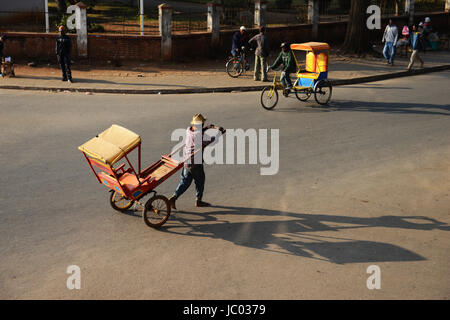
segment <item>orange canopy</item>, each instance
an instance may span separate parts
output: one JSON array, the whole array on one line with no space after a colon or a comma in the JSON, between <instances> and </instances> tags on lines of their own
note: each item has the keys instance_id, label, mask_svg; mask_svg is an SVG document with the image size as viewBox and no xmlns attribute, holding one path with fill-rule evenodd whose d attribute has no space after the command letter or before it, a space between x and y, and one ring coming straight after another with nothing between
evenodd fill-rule
<instances>
[{"instance_id":1,"label":"orange canopy","mask_svg":"<svg viewBox=\"0 0 450 320\"><path fill-rule=\"evenodd\" d=\"M306 42L308 43L295 44L291 44L291 49L294 50L313 51L330 50L330 46L326 43L316 42Z\"/></svg>"}]
</instances>

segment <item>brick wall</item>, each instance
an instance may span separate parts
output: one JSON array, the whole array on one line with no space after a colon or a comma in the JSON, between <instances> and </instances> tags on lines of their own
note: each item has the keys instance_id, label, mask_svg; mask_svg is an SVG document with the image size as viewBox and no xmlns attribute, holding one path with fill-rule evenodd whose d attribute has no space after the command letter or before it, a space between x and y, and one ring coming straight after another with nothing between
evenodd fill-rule
<instances>
[{"instance_id":1,"label":"brick wall","mask_svg":"<svg viewBox=\"0 0 450 320\"><path fill-rule=\"evenodd\" d=\"M160 48L161 38L157 36L101 35L90 34L88 41L88 52L90 60L121 60L152 61L159 60L161 53ZM32 33L7 33L8 39L5 45L5 55L9 55L18 60L33 60L55 61L55 40L58 34ZM179 34L173 35L173 60L179 60L197 58L201 59L216 54L223 56L229 55L232 38L234 31L221 32L220 45L215 51L210 46L211 37L210 33ZM304 24L295 26L285 27L269 28L267 32L272 48L277 51L281 42L306 42L311 40L311 25ZM332 23L321 23L319 29L319 40L334 45L339 44L344 40L346 29L346 22L336 22ZM432 20L433 26L438 29L441 33L449 31L449 13L429 14ZM386 20L383 20L383 30L370 31L368 35L372 39L380 41ZM407 22L407 17L397 17L393 19L400 28ZM76 35L70 35L72 39L74 57L76 57ZM257 29L249 29L250 35L257 34ZM424 16L417 16L416 21L424 20Z\"/></svg>"}]
</instances>

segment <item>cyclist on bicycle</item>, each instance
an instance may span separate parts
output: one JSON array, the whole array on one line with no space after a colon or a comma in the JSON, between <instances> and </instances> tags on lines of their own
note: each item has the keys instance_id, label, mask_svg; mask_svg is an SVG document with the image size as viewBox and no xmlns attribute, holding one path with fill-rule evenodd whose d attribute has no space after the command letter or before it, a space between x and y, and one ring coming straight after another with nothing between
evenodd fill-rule
<instances>
[{"instance_id":1,"label":"cyclist on bicycle","mask_svg":"<svg viewBox=\"0 0 450 320\"><path fill-rule=\"evenodd\" d=\"M239 31L236 31L233 36L232 41L232 48L231 53L234 57L239 54L240 54L243 49L244 46L245 48L248 44L249 37L248 36L245 26L241 26ZM248 71L248 64L246 61L246 68Z\"/></svg>"},{"instance_id":2,"label":"cyclist on bicycle","mask_svg":"<svg viewBox=\"0 0 450 320\"><path fill-rule=\"evenodd\" d=\"M268 67L268 70L275 69L283 63L283 67L280 79L286 90L290 90L292 87L292 82L290 78L290 73L297 73L297 68L293 54L288 43L282 43L281 46L282 50L277 58L273 64L273 65Z\"/></svg>"}]
</instances>

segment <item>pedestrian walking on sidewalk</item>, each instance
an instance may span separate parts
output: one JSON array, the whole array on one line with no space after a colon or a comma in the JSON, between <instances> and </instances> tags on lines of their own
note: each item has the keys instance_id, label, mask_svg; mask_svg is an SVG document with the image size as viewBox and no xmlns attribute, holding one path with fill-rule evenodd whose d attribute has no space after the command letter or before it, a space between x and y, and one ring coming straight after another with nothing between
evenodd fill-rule
<instances>
[{"instance_id":1,"label":"pedestrian walking on sidewalk","mask_svg":"<svg viewBox=\"0 0 450 320\"><path fill-rule=\"evenodd\" d=\"M58 62L61 68L62 74L62 81L67 81L71 84L73 82L72 78L71 69L71 60L70 56L72 44L71 46L71 40L66 34L64 26L60 26L58 29L60 34L56 41L56 53Z\"/></svg>"},{"instance_id":2,"label":"pedestrian walking on sidewalk","mask_svg":"<svg viewBox=\"0 0 450 320\"><path fill-rule=\"evenodd\" d=\"M389 19L389 23L386 27L383 35L382 42L386 44L385 45L383 50L383 54L389 65L393 66L394 62L395 53L395 49L397 44L398 38L398 29L396 25L394 24L392 19Z\"/></svg>"},{"instance_id":3,"label":"pedestrian walking on sidewalk","mask_svg":"<svg viewBox=\"0 0 450 320\"><path fill-rule=\"evenodd\" d=\"M259 34L250 39L249 42L250 43L256 42L257 46L255 53L255 59L254 78L255 82L260 80L264 81L268 81L267 76L267 59L269 52L269 44L267 36L265 34L265 27L259 27ZM260 78L262 74L262 79Z\"/></svg>"},{"instance_id":4,"label":"pedestrian walking on sidewalk","mask_svg":"<svg viewBox=\"0 0 450 320\"><path fill-rule=\"evenodd\" d=\"M412 53L408 67L408 70L412 70L411 69L416 59L420 62L421 66L422 68L424 64L424 62L422 59L419 54L419 51L422 50L423 42L423 34L419 32L418 31L415 25L412 26L412 31L410 36Z\"/></svg>"},{"instance_id":5,"label":"pedestrian walking on sidewalk","mask_svg":"<svg viewBox=\"0 0 450 320\"><path fill-rule=\"evenodd\" d=\"M205 182L205 176L203 164L203 159L202 155L205 145L211 141L218 139L219 134L215 137L210 137L204 132L209 129L217 129L223 134L225 129L214 125L204 126L206 119L200 114L195 114L191 122L191 126L186 129L186 143L183 151L185 162L182 170L180 182L173 195L169 200L171 208L176 209L175 201L190 187L193 179L195 183L196 195L196 200L195 205L198 207L206 207L211 205L209 203L202 201ZM195 152L201 148L200 152L201 158Z\"/></svg>"}]
</instances>

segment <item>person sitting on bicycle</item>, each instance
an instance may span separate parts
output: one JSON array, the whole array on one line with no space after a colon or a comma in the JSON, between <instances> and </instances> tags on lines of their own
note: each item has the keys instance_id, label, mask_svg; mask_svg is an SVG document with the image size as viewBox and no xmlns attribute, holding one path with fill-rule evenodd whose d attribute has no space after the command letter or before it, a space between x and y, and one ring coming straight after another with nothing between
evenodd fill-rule
<instances>
[{"instance_id":1,"label":"person sitting on bicycle","mask_svg":"<svg viewBox=\"0 0 450 320\"><path fill-rule=\"evenodd\" d=\"M296 73L297 69L294 57L292 52L288 43L282 43L281 46L282 50L279 55L275 61L272 65L268 67L268 70L275 69L283 63L283 67L280 79L286 90L292 89L292 82L290 78L290 73Z\"/></svg>"},{"instance_id":2,"label":"person sitting on bicycle","mask_svg":"<svg viewBox=\"0 0 450 320\"><path fill-rule=\"evenodd\" d=\"M239 31L236 31L233 36L232 41L232 47L231 54L235 57L241 51L243 46L247 46L249 38L246 30L245 26L241 26Z\"/></svg>"}]
</instances>

